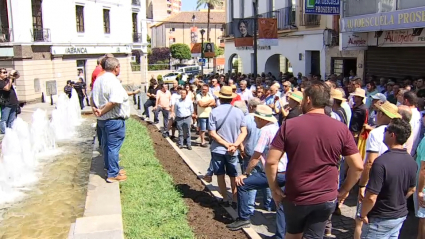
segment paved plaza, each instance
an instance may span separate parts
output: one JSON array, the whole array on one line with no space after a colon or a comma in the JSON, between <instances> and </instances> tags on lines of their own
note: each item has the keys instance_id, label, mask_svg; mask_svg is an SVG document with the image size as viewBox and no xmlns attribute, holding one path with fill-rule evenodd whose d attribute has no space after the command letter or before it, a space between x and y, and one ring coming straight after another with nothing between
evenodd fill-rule
<instances>
[{"instance_id":1,"label":"paved plaza","mask_svg":"<svg viewBox=\"0 0 425 239\"><path fill-rule=\"evenodd\" d=\"M333 230L333 234L339 239L353 238L353 234L355 222L354 219L356 207L356 199L357 191L353 190L349 197L341 208L342 216L332 216ZM204 175L206 172L211 158L209 148L203 148L199 146L200 140L196 132L191 132L192 144L192 150L188 150L184 148L180 150L181 156L187 160L193 165L192 170L195 168L197 169L196 175ZM262 238L267 238L273 236L276 230L275 217L275 212L269 212L262 209L259 203L262 201L260 192L257 195L255 214L251 219L252 223L252 227L258 234ZM407 239L416 239L418 221L414 216L414 212L410 212L401 232L400 238ZM218 192L218 185L215 176L209 188ZM141 115L141 111L134 104L133 114ZM229 198L231 198L230 187L230 181L226 176L226 182L228 186L228 192ZM162 115L159 114L160 123L156 125L158 128L162 128ZM235 210L231 215L238 215ZM153 115L152 113L150 121L153 122ZM176 136L178 136L178 132L176 130ZM230 212L234 209L230 208Z\"/></svg>"}]
</instances>

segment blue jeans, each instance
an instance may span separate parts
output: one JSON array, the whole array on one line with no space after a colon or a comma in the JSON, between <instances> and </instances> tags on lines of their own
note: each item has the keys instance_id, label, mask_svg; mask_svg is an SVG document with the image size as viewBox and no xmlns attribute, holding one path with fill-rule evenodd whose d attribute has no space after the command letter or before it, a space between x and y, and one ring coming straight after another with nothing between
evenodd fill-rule
<instances>
[{"instance_id":1,"label":"blue jeans","mask_svg":"<svg viewBox=\"0 0 425 239\"><path fill-rule=\"evenodd\" d=\"M187 145L187 146L191 146L191 136L190 132L191 118L190 116L184 118L176 117L176 121L177 127L179 134L179 146L183 146L184 138L184 134L186 130L187 133L186 137ZM168 124L168 119L167 122Z\"/></svg>"},{"instance_id":2,"label":"blue jeans","mask_svg":"<svg viewBox=\"0 0 425 239\"><path fill-rule=\"evenodd\" d=\"M252 190L256 190L268 188L268 183L267 178L265 172L257 172L244 179L244 185L237 187L238 207L238 216L243 220L249 220L252 213L250 210L250 206L254 207L252 204L250 205L250 193ZM277 174L277 179L278 183L281 187L284 186L286 179L285 174Z\"/></svg>"},{"instance_id":3,"label":"blue jeans","mask_svg":"<svg viewBox=\"0 0 425 239\"><path fill-rule=\"evenodd\" d=\"M98 120L98 124L102 132L102 144L104 161L107 172L108 178L112 178L117 177L120 170L118 160L119 162L119 152L124 140L125 136L125 120L117 119L113 119L109 120Z\"/></svg>"},{"instance_id":4,"label":"blue jeans","mask_svg":"<svg viewBox=\"0 0 425 239\"><path fill-rule=\"evenodd\" d=\"M158 106L155 112L154 113L154 122L158 122L158 116L159 112L162 112L163 118L163 133L167 133L168 131L169 112L169 110L167 110Z\"/></svg>"},{"instance_id":5,"label":"blue jeans","mask_svg":"<svg viewBox=\"0 0 425 239\"><path fill-rule=\"evenodd\" d=\"M102 146L102 131L99 126L99 120L97 120L96 130L99 144L99 147L103 149Z\"/></svg>"},{"instance_id":6,"label":"blue jeans","mask_svg":"<svg viewBox=\"0 0 425 239\"><path fill-rule=\"evenodd\" d=\"M154 107L156 103L156 100L154 99L148 99L144 104L144 112L145 116L149 119L150 115L149 111L149 107ZM158 122L159 121L158 118L158 112L157 114L155 110L154 115L154 122Z\"/></svg>"},{"instance_id":7,"label":"blue jeans","mask_svg":"<svg viewBox=\"0 0 425 239\"><path fill-rule=\"evenodd\" d=\"M259 189L261 192L263 196L263 205L265 209L270 210L273 205L272 201L272 197L270 188L268 187L266 188ZM257 190L251 190L249 193L249 207L251 212L252 210L252 216L254 214L254 210L255 210L254 206L257 192ZM243 160L242 164L242 172L246 172L245 171L248 166L251 156L247 155ZM261 162L259 162L257 166L252 170L252 173L258 173L263 172L263 170L261 166Z\"/></svg>"},{"instance_id":8,"label":"blue jeans","mask_svg":"<svg viewBox=\"0 0 425 239\"><path fill-rule=\"evenodd\" d=\"M286 230L286 223L284 211L283 206L280 202L278 209L277 207L276 212L276 229L275 238L278 239L283 239L285 238ZM282 190L284 190L284 187L282 187Z\"/></svg>"},{"instance_id":9,"label":"blue jeans","mask_svg":"<svg viewBox=\"0 0 425 239\"><path fill-rule=\"evenodd\" d=\"M399 237L399 233L401 228L403 224L406 219L406 217L401 217L403 218L392 219L370 218L369 219L369 223L367 224L363 224L362 229L361 238L364 239L373 239L377 238L382 239L396 239Z\"/></svg>"},{"instance_id":10,"label":"blue jeans","mask_svg":"<svg viewBox=\"0 0 425 239\"><path fill-rule=\"evenodd\" d=\"M1 109L1 114L0 129L2 134L4 134L7 126L7 128L11 128L13 123L16 118L17 114L16 115L17 107L18 106L3 106Z\"/></svg>"}]
</instances>

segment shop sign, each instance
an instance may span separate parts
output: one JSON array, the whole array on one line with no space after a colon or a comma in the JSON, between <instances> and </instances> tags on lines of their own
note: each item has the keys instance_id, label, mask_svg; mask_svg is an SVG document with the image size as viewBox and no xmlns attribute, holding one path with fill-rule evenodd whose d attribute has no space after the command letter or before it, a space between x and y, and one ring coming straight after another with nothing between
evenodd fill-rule
<instances>
[{"instance_id":1,"label":"shop sign","mask_svg":"<svg viewBox=\"0 0 425 239\"><path fill-rule=\"evenodd\" d=\"M366 33L340 33L340 50L366 50L368 46L368 34Z\"/></svg>"},{"instance_id":2,"label":"shop sign","mask_svg":"<svg viewBox=\"0 0 425 239\"><path fill-rule=\"evenodd\" d=\"M304 10L306 14L327 15L340 15L340 0L305 0L305 8Z\"/></svg>"},{"instance_id":3,"label":"shop sign","mask_svg":"<svg viewBox=\"0 0 425 239\"><path fill-rule=\"evenodd\" d=\"M417 7L419 8L414 8L389 12L384 12L373 14L364 15L344 18L341 19L341 32L360 32L383 31L387 30L408 29L423 27L425 24L425 7Z\"/></svg>"},{"instance_id":4,"label":"shop sign","mask_svg":"<svg viewBox=\"0 0 425 239\"><path fill-rule=\"evenodd\" d=\"M85 46L71 47L66 47L54 46L50 48L53 55L75 55L96 54L103 54L110 53L114 54L119 53L131 53L131 49L130 47L122 46L118 46L114 47L106 46L84 47Z\"/></svg>"},{"instance_id":5,"label":"shop sign","mask_svg":"<svg viewBox=\"0 0 425 239\"><path fill-rule=\"evenodd\" d=\"M382 47L391 46L393 47L398 46L425 46L425 35L422 27L417 29L398 30L390 31L384 31L382 34L378 39L378 46Z\"/></svg>"},{"instance_id":6,"label":"shop sign","mask_svg":"<svg viewBox=\"0 0 425 239\"><path fill-rule=\"evenodd\" d=\"M236 47L237 50L252 50L255 48L251 46L244 46L242 47ZM271 46L259 46L258 45L257 50L271 50Z\"/></svg>"}]
</instances>

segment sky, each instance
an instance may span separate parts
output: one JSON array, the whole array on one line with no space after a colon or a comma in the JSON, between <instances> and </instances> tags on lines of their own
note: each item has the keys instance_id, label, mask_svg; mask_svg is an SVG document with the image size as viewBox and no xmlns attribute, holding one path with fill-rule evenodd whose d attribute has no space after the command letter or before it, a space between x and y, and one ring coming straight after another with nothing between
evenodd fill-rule
<instances>
[{"instance_id":1,"label":"sky","mask_svg":"<svg viewBox=\"0 0 425 239\"><path fill-rule=\"evenodd\" d=\"M192 11L196 10L196 4L197 0L182 0L182 6L181 11Z\"/></svg>"}]
</instances>

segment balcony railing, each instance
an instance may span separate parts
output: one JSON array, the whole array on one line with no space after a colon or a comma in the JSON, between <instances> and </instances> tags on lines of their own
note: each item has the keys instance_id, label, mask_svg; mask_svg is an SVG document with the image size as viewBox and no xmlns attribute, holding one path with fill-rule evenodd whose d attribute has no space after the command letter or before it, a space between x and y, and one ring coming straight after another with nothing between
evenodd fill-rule
<instances>
[{"instance_id":1,"label":"balcony railing","mask_svg":"<svg viewBox=\"0 0 425 239\"><path fill-rule=\"evenodd\" d=\"M138 43L142 42L142 34L140 33L133 33L133 41L134 43Z\"/></svg>"},{"instance_id":2,"label":"balcony railing","mask_svg":"<svg viewBox=\"0 0 425 239\"><path fill-rule=\"evenodd\" d=\"M12 29L8 28L0 28L0 43L8 42L12 42L13 40Z\"/></svg>"},{"instance_id":3,"label":"balcony railing","mask_svg":"<svg viewBox=\"0 0 425 239\"><path fill-rule=\"evenodd\" d=\"M277 24L278 30L291 29L296 28L295 21L295 11L296 10L291 7L285 7L287 8L282 8L274 11L263 13L258 15L259 18L277 18ZM238 20L236 18L234 21L224 24L223 27L224 28L223 35L225 37L234 35L234 30L237 24L238 24Z\"/></svg>"},{"instance_id":4,"label":"balcony railing","mask_svg":"<svg viewBox=\"0 0 425 239\"><path fill-rule=\"evenodd\" d=\"M132 0L132 5L139 6L141 5L141 1L139 0Z\"/></svg>"},{"instance_id":5,"label":"balcony railing","mask_svg":"<svg viewBox=\"0 0 425 239\"><path fill-rule=\"evenodd\" d=\"M301 18L300 25L303 26L319 26L320 24L320 19L321 19L320 15L306 14L304 14Z\"/></svg>"},{"instance_id":6,"label":"balcony railing","mask_svg":"<svg viewBox=\"0 0 425 239\"><path fill-rule=\"evenodd\" d=\"M50 29L42 28L44 29L31 29L31 31L32 37L34 42L51 42L51 38Z\"/></svg>"}]
</instances>

